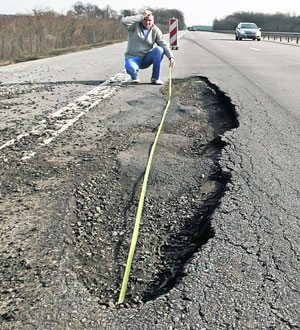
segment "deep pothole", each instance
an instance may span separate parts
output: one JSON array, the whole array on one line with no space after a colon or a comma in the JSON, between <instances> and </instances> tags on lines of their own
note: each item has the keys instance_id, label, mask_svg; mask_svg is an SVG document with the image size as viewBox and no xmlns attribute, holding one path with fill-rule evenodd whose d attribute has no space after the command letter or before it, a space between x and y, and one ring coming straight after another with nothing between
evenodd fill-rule
<instances>
[{"instance_id":1,"label":"deep pothole","mask_svg":"<svg viewBox=\"0 0 300 330\"><path fill-rule=\"evenodd\" d=\"M188 79L177 79L173 81L173 101L154 161L149 180L138 241L131 271L126 297L127 307L153 299L169 291L182 278L184 265L193 254L215 234L209 220L223 195L229 178L222 173L218 163L224 143L221 137L225 132L238 126L234 107L227 96L205 78L201 77L193 77ZM77 219L72 225L74 236L74 247L78 258L74 268L78 276L90 292L104 308L117 302L127 258L137 207L145 162L153 137L151 130L142 127L133 129L130 125L126 132L113 131L109 138L99 141L99 147L102 151L99 161L101 170L78 185L75 191ZM136 107L147 106L142 99L134 103ZM162 89L162 94L167 94L168 90Z\"/></svg>"}]
</instances>

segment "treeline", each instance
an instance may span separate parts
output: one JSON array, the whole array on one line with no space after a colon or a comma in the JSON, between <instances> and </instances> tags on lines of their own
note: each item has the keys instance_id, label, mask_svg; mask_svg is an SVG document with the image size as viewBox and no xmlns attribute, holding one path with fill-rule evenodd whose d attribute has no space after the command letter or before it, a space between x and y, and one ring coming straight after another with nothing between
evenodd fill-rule
<instances>
[{"instance_id":1,"label":"treeline","mask_svg":"<svg viewBox=\"0 0 300 330\"><path fill-rule=\"evenodd\" d=\"M36 12L32 15L19 15L12 17L0 18L0 59L1 61L10 63L63 53L84 45L99 45L103 43L120 40L125 40L127 32L123 30L117 20L111 19L101 19L91 16L87 16L78 18L71 16L67 16L59 15L53 12Z\"/></svg>"},{"instance_id":2,"label":"treeline","mask_svg":"<svg viewBox=\"0 0 300 330\"><path fill-rule=\"evenodd\" d=\"M90 4L85 5L81 2L77 2L73 7L73 10L68 11L67 15L73 15L77 17L84 16L88 15L106 19L119 19L122 17L135 15L142 11L142 9L138 11L134 9L125 9L121 10L121 15L116 11L112 10L110 6L106 6L104 9L100 9L98 6ZM178 20L179 29L183 29L185 25L184 18L184 14L180 11L176 9L170 9L160 8L156 9L147 7L147 9L151 10L155 16L155 24L168 25L169 23L169 19L173 17L177 18Z\"/></svg>"},{"instance_id":3,"label":"treeline","mask_svg":"<svg viewBox=\"0 0 300 330\"><path fill-rule=\"evenodd\" d=\"M75 50L82 49L114 42L122 41L127 39L127 32L120 24L121 17L136 14L135 10L122 10L120 14L109 6L101 9L95 5L78 2L73 5L72 9L68 11L66 15L59 14L51 10L33 10L32 15L12 15L8 16L4 15L0 17L0 61L3 63L11 63L53 55ZM156 24L161 28L165 34L168 30L168 22L169 18L174 16L179 19L180 26L184 27L184 19L183 15L180 11L168 9L153 9Z\"/></svg>"},{"instance_id":4,"label":"treeline","mask_svg":"<svg viewBox=\"0 0 300 330\"><path fill-rule=\"evenodd\" d=\"M231 15L226 16L224 19L215 19L213 23L213 30L234 30L239 22L254 22L265 31L280 32L300 32L300 16L294 16L288 13L285 14L281 13L271 14L267 14L252 12L236 12Z\"/></svg>"}]
</instances>

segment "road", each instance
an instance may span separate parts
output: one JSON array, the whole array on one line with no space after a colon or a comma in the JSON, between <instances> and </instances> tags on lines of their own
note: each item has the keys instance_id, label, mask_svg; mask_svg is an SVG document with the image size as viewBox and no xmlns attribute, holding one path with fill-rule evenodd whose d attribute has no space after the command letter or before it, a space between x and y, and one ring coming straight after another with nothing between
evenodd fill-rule
<instances>
[{"instance_id":1,"label":"road","mask_svg":"<svg viewBox=\"0 0 300 330\"><path fill-rule=\"evenodd\" d=\"M175 80L193 77L205 77L215 86L229 97L235 109L238 126L223 134L222 140L226 142L218 161L224 176L229 178L223 195L210 217L214 235L198 248L184 266L183 275L168 292L133 309L106 307L99 305L92 299L74 270L72 249L65 247L72 245L63 233L69 231L67 223L58 220L68 218L72 212L71 194L75 176L81 176L81 182L99 167L92 161L88 172L76 171L76 162L72 165L73 179L65 180L69 157L80 147L76 160L83 164L97 145L87 131L109 138L108 131L116 122L122 127L122 117L118 114L128 102L139 104L141 99L147 99L149 103L162 104L157 86L142 84L132 89L119 84L128 78L122 72L125 43L58 57L13 65L0 68L2 104L0 115L2 176L1 197L3 219L1 229L5 257L8 264L28 249L44 262L37 275L32 274L32 284L38 276L42 284L36 291L30 283L22 284L19 289L31 292L34 298L26 312L20 307L9 313L9 307L18 297L17 291L8 287L1 294L12 296L1 312L3 327L54 328L156 329L290 329L299 328L299 245L300 123L299 119L300 47L269 42L235 41L233 36L204 32L186 32L180 39L173 76ZM64 187L59 199L52 199L52 170L61 181L56 186ZM131 117L130 121L151 123L151 114L144 109L136 118ZM23 258L24 269L35 269L29 259ZM168 81L168 63L164 63L162 79ZM143 71L140 77L143 83L149 81L149 71ZM30 201L26 199L29 189L33 189L37 195ZM46 237L61 245L44 244ZM42 173L48 179L38 185ZM21 179L22 173L26 173L26 186ZM36 240L36 246L29 246L33 236ZM100 88L96 86L114 77ZM35 185L30 186L30 177ZM56 258L60 263L57 269ZM55 214L50 211L61 210Z\"/></svg>"}]
</instances>

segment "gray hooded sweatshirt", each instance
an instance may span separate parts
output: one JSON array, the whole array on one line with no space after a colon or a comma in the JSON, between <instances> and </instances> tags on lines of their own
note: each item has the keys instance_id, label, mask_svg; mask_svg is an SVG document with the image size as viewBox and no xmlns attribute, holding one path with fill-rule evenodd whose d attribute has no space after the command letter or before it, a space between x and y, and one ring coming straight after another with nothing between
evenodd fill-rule
<instances>
[{"instance_id":1,"label":"gray hooded sweatshirt","mask_svg":"<svg viewBox=\"0 0 300 330\"><path fill-rule=\"evenodd\" d=\"M143 57L147 55L154 47L155 43L163 48L165 54L169 59L174 57L169 45L163 38L161 30L155 25L150 29L148 36L145 35L148 30L143 28L142 21L144 19L143 15L136 15L134 16L128 16L121 19L121 23L129 32L127 49L125 53L125 58L132 57Z\"/></svg>"}]
</instances>

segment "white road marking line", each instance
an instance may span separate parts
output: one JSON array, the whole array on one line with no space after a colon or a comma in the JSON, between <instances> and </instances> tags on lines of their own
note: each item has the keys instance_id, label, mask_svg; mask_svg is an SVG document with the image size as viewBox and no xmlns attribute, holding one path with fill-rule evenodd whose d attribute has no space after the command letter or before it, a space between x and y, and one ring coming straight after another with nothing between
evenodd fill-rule
<instances>
[{"instance_id":1,"label":"white road marking line","mask_svg":"<svg viewBox=\"0 0 300 330\"><path fill-rule=\"evenodd\" d=\"M189 30L185 30L181 33L178 33L178 39L179 39L184 36L184 34Z\"/></svg>"},{"instance_id":2,"label":"white road marking line","mask_svg":"<svg viewBox=\"0 0 300 330\"><path fill-rule=\"evenodd\" d=\"M19 135L15 138L17 139L12 139L8 141L4 144L1 147L0 145L0 150L1 150L9 146L14 144L16 142L20 140L24 137L29 135L29 133L23 133Z\"/></svg>"},{"instance_id":3,"label":"white road marking line","mask_svg":"<svg viewBox=\"0 0 300 330\"><path fill-rule=\"evenodd\" d=\"M6 142L6 143L1 146L0 145L0 150L1 150L9 146L14 144L16 140L14 139L12 139Z\"/></svg>"},{"instance_id":4,"label":"white road marking line","mask_svg":"<svg viewBox=\"0 0 300 330\"><path fill-rule=\"evenodd\" d=\"M44 140L43 141L41 144L43 145L47 145L51 143L54 139L57 136L63 132L69 127L71 126L78 120L87 112L83 111L73 118L69 120L67 120L67 122L57 130L53 132L52 136L51 137Z\"/></svg>"},{"instance_id":5,"label":"white road marking line","mask_svg":"<svg viewBox=\"0 0 300 330\"><path fill-rule=\"evenodd\" d=\"M15 144L25 137L27 137L31 135L37 137L38 141L37 145L34 146L35 149L50 144L54 139L80 119L84 115L101 102L106 99L112 96L117 90L121 88L122 83L128 82L130 78L124 70L122 73L118 73L113 77L107 80L98 86L78 98L73 102L51 114L45 119L42 120L28 132L20 134L15 138L8 141L4 144L0 146L0 150ZM22 160L26 160L32 158L36 153L36 151L31 150L23 152ZM48 127L49 121L50 123L53 128Z\"/></svg>"},{"instance_id":6,"label":"white road marking line","mask_svg":"<svg viewBox=\"0 0 300 330\"><path fill-rule=\"evenodd\" d=\"M250 47L251 50L257 51L261 51L261 49L254 48Z\"/></svg>"}]
</instances>

